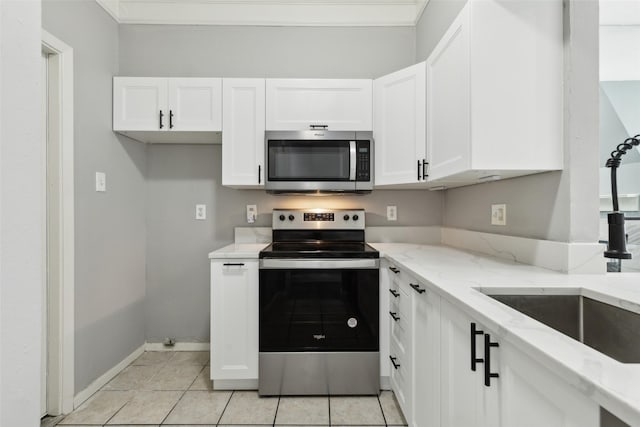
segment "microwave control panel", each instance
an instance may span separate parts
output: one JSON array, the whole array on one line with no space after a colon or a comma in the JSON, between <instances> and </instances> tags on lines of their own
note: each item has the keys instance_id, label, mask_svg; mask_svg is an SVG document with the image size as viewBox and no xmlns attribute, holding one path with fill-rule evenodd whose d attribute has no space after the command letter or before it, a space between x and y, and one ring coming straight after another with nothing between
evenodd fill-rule
<instances>
[{"instance_id":1,"label":"microwave control panel","mask_svg":"<svg viewBox=\"0 0 640 427\"><path fill-rule=\"evenodd\" d=\"M371 157L370 153L371 149L370 145L370 141L356 141L356 159L356 181L371 181L370 171L370 167Z\"/></svg>"}]
</instances>

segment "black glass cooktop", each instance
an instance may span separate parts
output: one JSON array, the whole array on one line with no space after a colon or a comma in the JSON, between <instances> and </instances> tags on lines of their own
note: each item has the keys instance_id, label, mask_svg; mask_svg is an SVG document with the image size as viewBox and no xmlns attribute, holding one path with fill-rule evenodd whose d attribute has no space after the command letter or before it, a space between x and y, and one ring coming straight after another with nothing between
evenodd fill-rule
<instances>
[{"instance_id":1,"label":"black glass cooktop","mask_svg":"<svg viewBox=\"0 0 640 427\"><path fill-rule=\"evenodd\" d=\"M261 251L259 255L260 258L361 258L379 258L379 252L369 245L361 242L341 242L313 241L311 242L274 242Z\"/></svg>"}]
</instances>

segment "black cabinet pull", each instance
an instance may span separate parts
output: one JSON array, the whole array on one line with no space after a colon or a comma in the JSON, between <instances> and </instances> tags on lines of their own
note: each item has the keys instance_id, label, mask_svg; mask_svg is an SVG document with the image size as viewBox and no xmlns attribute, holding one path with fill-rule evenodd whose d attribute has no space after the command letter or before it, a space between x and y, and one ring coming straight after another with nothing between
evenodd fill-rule
<instances>
[{"instance_id":1,"label":"black cabinet pull","mask_svg":"<svg viewBox=\"0 0 640 427\"><path fill-rule=\"evenodd\" d=\"M417 162L417 180L420 181L421 179L421 163L419 159Z\"/></svg>"},{"instance_id":2,"label":"black cabinet pull","mask_svg":"<svg viewBox=\"0 0 640 427\"><path fill-rule=\"evenodd\" d=\"M393 289L389 289L389 292L396 298L400 296L400 294L396 291Z\"/></svg>"},{"instance_id":3,"label":"black cabinet pull","mask_svg":"<svg viewBox=\"0 0 640 427\"><path fill-rule=\"evenodd\" d=\"M484 378L485 386L489 387L491 378L499 378L499 373L491 373L491 347L499 347L499 342L491 342L490 338L490 334L484 334L484 358L485 362L484 371Z\"/></svg>"},{"instance_id":4,"label":"black cabinet pull","mask_svg":"<svg viewBox=\"0 0 640 427\"><path fill-rule=\"evenodd\" d=\"M159 128L162 129L163 129L164 125L163 124L163 120L164 114L162 110L160 110L159 113Z\"/></svg>"},{"instance_id":5,"label":"black cabinet pull","mask_svg":"<svg viewBox=\"0 0 640 427\"><path fill-rule=\"evenodd\" d=\"M470 327L471 331L470 335L471 347L471 370L476 372L476 363L483 363L485 359L477 358L476 341L476 336L485 334L482 330L476 329L476 323L471 322Z\"/></svg>"},{"instance_id":6,"label":"black cabinet pull","mask_svg":"<svg viewBox=\"0 0 640 427\"><path fill-rule=\"evenodd\" d=\"M393 267L390 266L389 268L388 266L389 270L391 270L394 274L398 274L400 272L397 268Z\"/></svg>"},{"instance_id":7,"label":"black cabinet pull","mask_svg":"<svg viewBox=\"0 0 640 427\"><path fill-rule=\"evenodd\" d=\"M410 287L411 287L417 292L420 294L425 293L426 291L426 289L420 288L419 284L411 284L410 282Z\"/></svg>"},{"instance_id":8,"label":"black cabinet pull","mask_svg":"<svg viewBox=\"0 0 640 427\"><path fill-rule=\"evenodd\" d=\"M389 313L393 319L393 320L397 322L398 321L400 320L400 317L396 315L398 314L395 312L389 311Z\"/></svg>"},{"instance_id":9,"label":"black cabinet pull","mask_svg":"<svg viewBox=\"0 0 640 427\"><path fill-rule=\"evenodd\" d=\"M258 165L258 184L262 183L261 182L261 165Z\"/></svg>"},{"instance_id":10,"label":"black cabinet pull","mask_svg":"<svg viewBox=\"0 0 640 427\"><path fill-rule=\"evenodd\" d=\"M310 125L310 129L315 130L321 129L324 130L328 129L328 125L312 125L314 124Z\"/></svg>"},{"instance_id":11,"label":"black cabinet pull","mask_svg":"<svg viewBox=\"0 0 640 427\"><path fill-rule=\"evenodd\" d=\"M174 126L173 123L173 119L174 115L172 111L173 110L170 110L169 119L169 127L171 130Z\"/></svg>"},{"instance_id":12,"label":"black cabinet pull","mask_svg":"<svg viewBox=\"0 0 640 427\"><path fill-rule=\"evenodd\" d=\"M246 264L242 263L224 263L223 266L243 266Z\"/></svg>"},{"instance_id":13,"label":"black cabinet pull","mask_svg":"<svg viewBox=\"0 0 640 427\"><path fill-rule=\"evenodd\" d=\"M428 176L428 175L426 172L426 166L430 163L426 162L426 159L423 159L422 164L422 171L423 179L426 180Z\"/></svg>"},{"instance_id":14,"label":"black cabinet pull","mask_svg":"<svg viewBox=\"0 0 640 427\"><path fill-rule=\"evenodd\" d=\"M400 367L400 364L396 363L397 357L389 356L390 359L393 366L396 370Z\"/></svg>"}]
</instances>

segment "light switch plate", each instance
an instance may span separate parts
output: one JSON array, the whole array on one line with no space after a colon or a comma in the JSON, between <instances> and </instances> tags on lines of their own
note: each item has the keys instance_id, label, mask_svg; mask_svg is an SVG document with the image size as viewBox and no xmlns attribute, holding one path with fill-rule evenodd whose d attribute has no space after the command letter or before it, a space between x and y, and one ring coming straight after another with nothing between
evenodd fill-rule
<instances>
[{"instance_id":1,"label":"light switch plate","mask_svg":"<svg viewBox=\"0 0 640 427\"><path fill-rule=\"evenodd\" d=\"M246 217L247 223L248 223L252 224L256 222L257 216L257 205L247 205L246 208Z\"/></svg>"},{"instance_id":2,"label":"light switch plate","mask_svg":"<svg viewBox=\"0 0 640 427\"><path fill-rule=\"evenodd\" d=\"M204 204L197 204L196 207L196 212L195 219L198 220L205 220L206 218L206 205Z\"/></svg>"},{"instance_id":3,"label":"light switch plate","mask_svg":"<svg viewBox=\"0 0 640 427\"><path fill-rule=\"evenodd\" d=\"M397 206L387 206L387 220L390 221L396 221L397 219Z\"/></svg>"},{"instance_id":4,"label":"light switch plate","mask_svg":"<svg viewBox=\"0 0 640 427\"><path fill-rule=\"evenodd\" d=\"M106 174L103 172L96 172L95 175L95 191L98 192L106 192Z\"/></svg>"},{"instance_id":5,"label":"light switch plate","mask_svg":"<svg viewBox=\"0 0 640 427\"><path fill-rule=\"evenodd\" d=\"M491 224L493 225L506 226L506 204L496 204L491 206L492 209L491 214Z\"/></svg>"}]
</instances>

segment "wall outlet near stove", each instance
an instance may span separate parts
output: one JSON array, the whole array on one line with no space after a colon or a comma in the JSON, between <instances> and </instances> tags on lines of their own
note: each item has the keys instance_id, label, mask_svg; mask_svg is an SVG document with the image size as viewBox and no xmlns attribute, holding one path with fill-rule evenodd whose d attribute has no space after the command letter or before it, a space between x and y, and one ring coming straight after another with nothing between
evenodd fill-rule
<instances>
[{"instance_id":1,"label":"wall outlet near stove","mask_svg":"<svg viewBox=\"0 0 640 427\"><path fill-rule=\"evenodd\" d=\"M493 225L506 226L506 204L495 204L491 206L491 224Z\"/></svg>"},{"instance_id":2,"label":"wall outlet near stove","mask_svg":"<svg viewBox=\"0 0 640 427\"><path fill-rule=\"evenodd\" d=\"M205 220L206 218L206 205L204 204L197 204L196 207L196 212L195 219L198 220Z\"/></svg>"},{"instance_id":3,"label":"wall outlet near stove","mask_svg":"<svg viewBox=\"0 0 640 427\"><path fill-rule=\"evenodd\" d=\"M387 220L390 221L396 221L397 219L397 206L387 206Z\"/></svg>"},{"instance_id":4,"label":"wall outlet near stove","mask_svg":"<svg viewBox=\"0 0 640 427\"><path fill-rule=\"evenodd\" d=\"M257 218L257 205L247 205L246 208L246 217L247 223L252 224L256 222Z\"/></svg>"}]
</instances>

